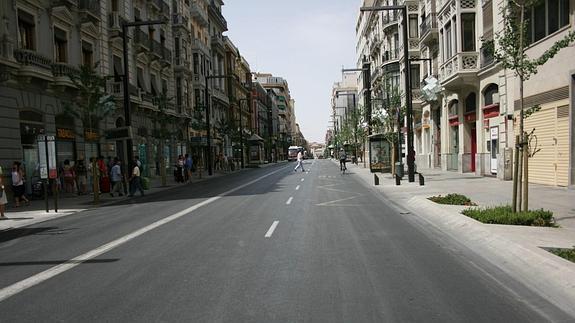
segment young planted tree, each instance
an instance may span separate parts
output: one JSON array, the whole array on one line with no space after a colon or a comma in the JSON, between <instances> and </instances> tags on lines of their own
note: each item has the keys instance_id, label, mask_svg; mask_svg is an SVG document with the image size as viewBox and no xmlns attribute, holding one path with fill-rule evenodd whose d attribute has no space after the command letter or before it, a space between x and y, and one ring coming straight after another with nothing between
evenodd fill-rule
<instances>
[{"instance_id":1,"label":"young planted tree","mask_svg":"<svg viewBox=\"0 0 575 323\"><path fill-rule=\"evenodd\" d=\"M521 209L521 199L523 203L523 210L528 211L528 175L529 137L524 128L524 120L528 115L524 106L524 83L533 75L537 73L539 67L555 56L561 49L570 45L575 39L575 31L571 30L560 40L556 42L540 56L535 58L530 58L526 53L528 27L530 22L525 13L531 10L542 0L508 0L501 10L503 17L503 30L496 34L496 41L493 48L494 58L500 63L503 68L512 70L519 79L520 111L519 122L519 132L516 145L513 191L513 213ZM524 177L522 190L520 186L522 173ZM521 189L524 193L521 198ZM519 199L519 207L517 202Z\"/></svg>"},{"instance_id":2,"label":"young planted tree","mask_svg":"<svg viewBox=\"0 0 575 323\"><path fill-rule=\"evenodd\" d=\"M114 97L106 93L105 89L107 78L98 74L96 70L98 63L93 66L87 65L81 65L78 73L70 73L68 76L77 89L77 95L73 101L64 106L65 112L70 115L81 121L84 129L92 131L97 130L100 122L113 113L116 108ZM99 178L98 169L95 158L92 164L92 171L94 198L94 204L98 203L99 199Z\"/></svg>"}]
</instances>

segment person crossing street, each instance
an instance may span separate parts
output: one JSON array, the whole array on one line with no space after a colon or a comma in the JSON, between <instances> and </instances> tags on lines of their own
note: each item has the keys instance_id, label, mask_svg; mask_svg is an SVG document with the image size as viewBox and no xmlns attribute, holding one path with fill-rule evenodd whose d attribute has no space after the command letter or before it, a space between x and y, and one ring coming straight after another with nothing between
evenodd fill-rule
<instances>
[{"instance_id":1,"label":"person crossing street","mask_svg":"<svg viewBox=\"0 0 575 323\"><path fill-rule=\"evenodd\" d=\"M303 155L301 150L299 150L297 156L297 164L295 168L294 167L294 172L297 171L298 168L301 168L302 172L305 172L303 165Z\"/></svg>"}]
</instances>

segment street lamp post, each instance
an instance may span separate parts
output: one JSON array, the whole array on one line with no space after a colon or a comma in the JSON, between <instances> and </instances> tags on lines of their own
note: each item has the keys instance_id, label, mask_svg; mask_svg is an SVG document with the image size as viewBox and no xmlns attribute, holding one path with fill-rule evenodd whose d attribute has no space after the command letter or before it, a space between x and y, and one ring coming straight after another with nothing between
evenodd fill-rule
<instances>
[{"instance_id":1,"label":"street lamp post","mask_svg":"<svg viewBox=\"0 0 575 323\"><path fill-rule=\"evenodd\" d=\"M412 119L413 119L412 98L412 93L410 83L410 63L408 49L407 17L407 7L404 5L397 5L395 6L386 6L364 7L359 8L361 12L368 11L387 11L400 10L402 13L403 45L403 49L405 76L406 109L407 123L407 150L408 178L409 182L415 182L415 163L414 165L415 158L413 130ZM400 162L401 160L401 151L400 153Z\"/></svg>"},{"instance_id":2,"label":"street lamp post","mask_svg":"<svg viewBox=\"0 0 575 323\"><path fill-rule=\"evenodd\" d=\"M128 27L164 24L168 22L164 20L152 20L150 21L144 21L126 22L122 23L122 32L123 54L124 65L123 86L123 101L125 122L125 126L129 128L131 125L131 111L130 104L129 81L129 64L127 36ZM127 166L131 161L133 145L130 131L128 134L128 138L126 141L126 149L124 156Z\"/></svg>"}]
</instances>

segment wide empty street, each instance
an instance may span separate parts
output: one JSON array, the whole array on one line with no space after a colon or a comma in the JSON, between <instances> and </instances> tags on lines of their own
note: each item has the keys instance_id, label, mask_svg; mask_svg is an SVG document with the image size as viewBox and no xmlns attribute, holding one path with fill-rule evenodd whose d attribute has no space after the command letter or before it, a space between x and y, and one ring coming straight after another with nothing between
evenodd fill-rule
<instances>
[{"instance_id":1,"label":"wide empty street","mask_svg":"<svg viewBox=\"0 0 575 323\"><path fill-rule=\"evenodd\" d=\"M247 170L127 200L27 227L0 233L0 322L432 322L534 322L568 320L561 311L438 230L427 225L414 214L397 211L382 194L359 180L352 167L342 175L337 164L330 160L305 160L305 172L293 171L294 163L284 163L263 168Z\"/></svg>"}]
</instances>

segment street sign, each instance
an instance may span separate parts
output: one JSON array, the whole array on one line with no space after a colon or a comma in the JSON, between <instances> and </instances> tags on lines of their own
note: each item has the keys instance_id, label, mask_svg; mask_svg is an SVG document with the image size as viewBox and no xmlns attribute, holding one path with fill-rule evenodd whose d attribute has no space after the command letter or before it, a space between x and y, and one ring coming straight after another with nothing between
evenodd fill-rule
<instances>
[{"instance_id":1,"label":"street sign","mask_svg":"<svg viewBox=\"0 0 575 323\"><path fill-rule=\"evenodd\" d=\"M39 160L39 167L40 175L41 179L57 179L56 151L55 142L55 136L44 135L40 135L37 137Z\"/></svg>"}]
</instances>

